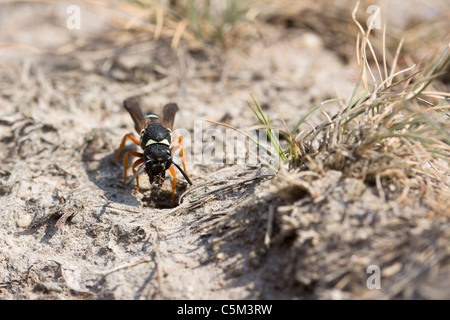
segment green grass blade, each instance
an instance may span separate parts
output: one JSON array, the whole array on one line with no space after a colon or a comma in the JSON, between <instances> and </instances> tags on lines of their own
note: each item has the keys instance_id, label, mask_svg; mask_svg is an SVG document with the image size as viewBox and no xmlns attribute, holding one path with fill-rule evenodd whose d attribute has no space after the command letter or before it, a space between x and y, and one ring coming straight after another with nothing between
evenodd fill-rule
<instances>
[{"instance_id":1,"label":"green grass blade","mask_svg":"<svg viewBox=\"0 0 450 320\"><path fill-rule=\"evenodd\" d=\"M311 114L322 106L329 103L338 101L341 99L334 98L336 99L331 99L324 101L317 105L312 108L307 114L302 117L292 132L292 135L295 135L296 132L300 126Z\"/></svg>"}]
</instances>

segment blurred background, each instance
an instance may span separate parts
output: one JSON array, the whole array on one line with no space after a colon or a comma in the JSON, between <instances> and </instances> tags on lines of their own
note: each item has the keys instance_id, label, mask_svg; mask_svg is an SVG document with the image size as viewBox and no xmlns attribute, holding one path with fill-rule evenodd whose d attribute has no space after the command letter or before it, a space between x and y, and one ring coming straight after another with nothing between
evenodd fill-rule
<instances>
[{"instance_id":1,"label":"blurred background","mask_svg":"<svg viewBox=\"0 0 450 320\"><path fill-rule=\"evenodd\" d=\"M160 1L4 1L0 1L0 60L3 80L12 74L22 74L32 59L39 62L39 67L54 72L75 71L103 76L105 81L146 84L157 83L169 77L176 77L178 82L175 94L180 95L187 104L200 102L191 100L200 93L204 102L213 105L215 118L223 118L226 114L223 109L229 108L230 116L238 116L240 108L235 111L234 105L243 106L242 99L247 99L250 90L269 108L275 98L288 119L292 108L312 104L338 94L346 99L355 81L356 45L357 26L351 17L357 1L336 1L208 0L186 1L182 0ZM415 1L361 1L355 13L356 18L366 30L368 20L379 7L380 14L371 33L373 46L378 53L382 50L383 30L386 25L385 37L387 61L391 64L400 41L404 39L398 63L401 68L416 63L441 44L449 30L450 4L445 0ZM157 98L159 92L156 88L152 92L158 104L167 97ZM238 98L228 101L230 95Z\"/></svg>"}]
</instances>

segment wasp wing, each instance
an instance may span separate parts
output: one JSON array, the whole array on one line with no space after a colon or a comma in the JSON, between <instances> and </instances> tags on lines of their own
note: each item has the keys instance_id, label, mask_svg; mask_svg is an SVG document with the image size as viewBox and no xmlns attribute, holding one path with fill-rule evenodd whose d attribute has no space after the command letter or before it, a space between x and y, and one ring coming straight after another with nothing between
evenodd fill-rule
<instances>
[{"instance_id":1,"label":"wasp wing","mask_svg":"<svg viewBox=\"0 0 450 320\"><path fill-rule=\"evenodd\" d=\"M136 98L127 98L123 103L124 107L129 113L135 125L135 128L138 133L141 133L142 130L146 128L148 124L148 120L144 117L144 115Z\"/></svg>"},{"instance_id":2,"label":"wasp wing","mask_svg":"<svg viewBox=\"0 0 450 320\"><path fill-rule=\"evenodd\" d=\"M177 104L175 103L169 103L164 106L163 113L163 119L164 125L172 130L173 130L173 127L175 116L178 110L179 110Z\"/></svg>"}]
</instances>

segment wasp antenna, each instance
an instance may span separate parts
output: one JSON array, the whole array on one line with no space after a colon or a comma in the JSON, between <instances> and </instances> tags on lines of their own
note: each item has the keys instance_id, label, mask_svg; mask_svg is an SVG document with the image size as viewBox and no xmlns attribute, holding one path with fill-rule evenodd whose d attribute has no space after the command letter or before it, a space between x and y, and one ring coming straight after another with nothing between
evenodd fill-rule
<instances>
[{"instance_id":1,"label":"wasp antenna","mask_svg":"<svg viewBox=\"0 0 450 320\"><path fill-rule=\"evenodd\" d=\"M181 168L179 165L174 162L171 163L176 166L176 167L182 174L189 184L193 185L192 181L190 179L187 175Z\"/></svg>"},{"instance_id":2,"label":"wasp antenna","mask_svg":"<svg viewBox=\"0 0 450 320\"><path fill-rule=\"evenodd\" d=\"M127 182L127 184L131 184L137 176L141 174L143 171L145 167L144 164L141 164L141 165L138 169L134 174L131 179Z\"/></svg>"}]
</instances>

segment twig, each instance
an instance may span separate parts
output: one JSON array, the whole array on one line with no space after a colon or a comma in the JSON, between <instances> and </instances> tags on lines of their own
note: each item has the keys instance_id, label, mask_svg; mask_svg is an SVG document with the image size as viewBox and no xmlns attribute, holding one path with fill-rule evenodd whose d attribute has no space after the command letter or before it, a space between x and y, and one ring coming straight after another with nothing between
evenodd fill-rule
<instances>
[{"instance_id":1,"label":"twig","mask_svg":"<svg viewBox=\"0 0 450 320\"><path fill-rule=\"evenodd\" d=\"M106 275L118 271L122 269L127 269L138 265L144 263L152 262L153 260L154 259L145 258L138 261L137 262L124 264L108 270L102 270L94 271L95 274Z\"/></svg>"},{"instance_id":2,"label":"twig","mask_svg":"<svg viewBox=\"0 0 450 320\"><path fill-rule=\"evenodd\" d=\"M268 214L267 229L265 234L264 243L267 248L269 248L270 244L270 241L272 233L273 223L274 211L274 206L270 204Z\"/></svg>"}]
</instances>

